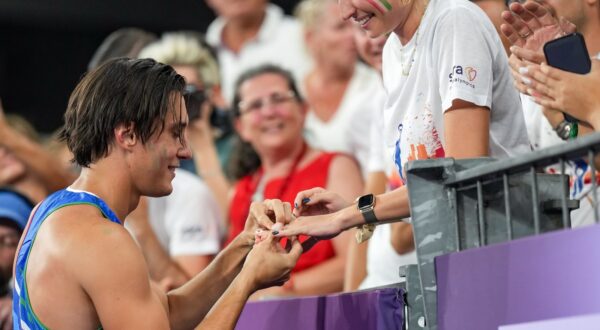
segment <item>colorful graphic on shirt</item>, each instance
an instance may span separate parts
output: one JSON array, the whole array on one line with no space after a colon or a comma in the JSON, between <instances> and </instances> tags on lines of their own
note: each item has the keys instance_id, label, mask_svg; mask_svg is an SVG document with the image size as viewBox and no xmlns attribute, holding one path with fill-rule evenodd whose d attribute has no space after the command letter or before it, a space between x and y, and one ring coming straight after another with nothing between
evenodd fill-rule
<instances>
[{"instance_id":1,"label":"colorful graphic on shirt","mask_svg":"<svg viewBox=\"0 0 600 330\"><path fill-rule=\"evenodd\" d=\"M404 185L403 181L399 174L400 173L396 171L392 171L388 177L388 181L387 186L388 184L388 190L394 190Z\"/></svg>"},{"instance_id":2,"label":"colorful graphic on shirt","mask_svg":"<svg viewBox=\"0 0 600 330\"><path fill-rule=\"evenodd\" d=\"M467 67L465 70L467 77L471 82L475 80L477 76L477 72L474 68L470 67Z\"/></svg>"},{"instance_id":3,"label":"colorful graphic on shirt","mask_svg":"<svg viewBox=\"0 0 600 330\"><path fill-rule=\"evenodd\" d=\"M392 7L390 3L386 0L367 0L367 2L377 9L382 14L386 12L391 11Z\"/></svg>"},{"instance_id":4,"label":"colorful graphic on shirt","mask_svg":"<svg viewBox=\"0 0 600 330\"><path fill-rule=\"evenodd\" d=\"M408 161L429 159L436 158L445 158L445 152L438 132L436 128L430 104L426 104L423 110L415 115L407 114L403 123L398 126L398 138L395 144L394 160L400 177L404 183L406 181L403 167Z\"/></svg>"},{"instance_id":5,"label":"colorful graphic on shirt","mask_svg":"<svg viewBox=\"0 0 600 330\"><path fill-rule=\"evenodd\" d=\"M454 83L465 85L474 89L475 87L474 81L476 80L477 76L477 70L472 67L465 67L458 65L454 65L449 75L449 79L450 85L456 84Z\"/></svg>"},{"instance_id":6,"label":"colorful graphic on shirt","mask_svg":"<svg viewBox=\"0 0 600 330\"><path fill-rule=\"evenodd\" d=\"M584 159L576 159L578 160L568 161L568 166L565 173L570 177L569 183L570 191L570 198L575 199L580 199L586 195L591 190L592 178L591 169ZM546 169L546 172L552 174L557 174L561 172L558 166L553 166ZM596 171L596 179L597 183L600 183L600 173Z\"/></svg>"}]
</instances>

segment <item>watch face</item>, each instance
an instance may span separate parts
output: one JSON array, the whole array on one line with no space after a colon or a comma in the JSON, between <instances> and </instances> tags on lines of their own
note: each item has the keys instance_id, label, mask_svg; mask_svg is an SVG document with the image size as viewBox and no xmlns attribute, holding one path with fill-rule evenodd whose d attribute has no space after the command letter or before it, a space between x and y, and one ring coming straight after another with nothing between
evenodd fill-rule
<instances>
[{"instance_id":1,"label":"watch face","mask_svg":"<svg viewBox=\"0 0 600 330\"><path fill-rule=\"evenodd\" d=\"M359 209L365 207L367 207L373 204L375 198L373 194L368 194L360 197L358 201L358 207Z\"/></svg>"}]
</instances>

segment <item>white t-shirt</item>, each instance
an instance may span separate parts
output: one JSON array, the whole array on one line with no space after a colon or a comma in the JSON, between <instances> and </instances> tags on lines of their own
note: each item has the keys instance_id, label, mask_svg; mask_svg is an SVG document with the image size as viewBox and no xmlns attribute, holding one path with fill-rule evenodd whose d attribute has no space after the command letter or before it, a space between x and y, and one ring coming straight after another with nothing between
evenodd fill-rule
<instances>
[{"instance_id":1,"label":"white t-shirt","mask_svg":"<svg viewBox=\"0 0 600 330\"><path fill-rule=\"evenodd\" d=\"M264 64L274 64L291 71L297 82L301 81L312 63L305 46L302 27L293 17L285 16L282 9L270 3L266 9L266 16L255 39L246 43L237 54L233 52L222 43L222 34L226 21L222 18L218 18L209 25L206 36L208 43L216 49L220 67L222 92L227 101L232 102L235 83L240 74L251 68Z\"/></svg>"},{"instance_id":2,"label":"white t-shirt","mask_svg":"<svg viewBox=\"0 0 600 330\"><path fill-rule=\"evenodd\" d=\"M384 224L376 227L372 237L368 242L367 263L367 276L360 285L358 289L364 289L387 285L404 281L399 274L399 267L417 263L417 257L415 251L406 254L400 255L396 252L391 244L391 224Z\"/></svg>"},{"instance_id":3,"label":"white t-shirt","mask_svg":"<svg viewBox=\"0 0 600 330\"><path fill-rule=\"evenodd\" d=\"M373 109L369 133L370 149L369 148L367 171L370 172L379 172L379 171L387 173L389 168L385 165L389 162L389 157L386 157L383 131L384 127L383 116L383 106L381 109Z\"/></svg>"},{"instance_id":4,"label":"white t-shirt","mask_svg":"<svg viewBox=\"0 0 600 330\"><path fill-rule=\"evenodd\" d=\"M580 208L571 212L571 221L572 227L577 227L586 225L590 225L594 223L593 210L593 195L590 194L592 186L591 175L591 169L583 158L566 162L565 171L571 178L570 198L580 200ZM534 149L537 150L551 146L566 143L556 133L547 119L543 114L542 107L534 102L532 98L522 93L521 97L528 135ZM550 173L560 173L560 166L552 166L545 169ZM600 200L600 192L597 192L598 200ZM596 57L600 60L600 53Z\"/></svg>"},{"instance_id":5,"label":"white t-shirt","mask_svg":"<svg viewBox=\"0 0 600 330\"><path fill-rule=\"evenodd\" d=\"M327 151L343 152L354 156L358 161L364 174L366 174L369 155L369 134L372 117L383 107L384 95L380 77L377 72L358 61L354 73L349 83L339 107L331 118L325 122L318 118L312 111L308 112L305 123L305 130L304 134L309 144L317 148Z\"/></svg>"},{"instance_id":6,"label":"white t-shirt","mask_svg":"<svg viewBox=\"0 0 600 330\"><path fill-rule=\"evenodd\" d=\"M168 196L148 199L149 221L163 247L171 256L192 255L216 255L220 249L221 215L215 199L207 186L195 175L184 170L176 170L176 176L172 182L174 191Z\"/></svg>"},{"instance_id":7,"label":"white t-shirt","mask_svg":"<svg viewBox=\"0 0 600 330\"><path fill-rule=\"evenodd\" d=\"M388 96L384 111L385 137L388 153L393 156L402 176L402 167L410 160L444 157L444 112L451 107L453 100L459 99L491 109L489 147L490 156L499 158L516 155L530 150L518 93L514 87L506 55L498 35L488 18L478 6L466 0L431 0L417 31L411 40L404 46L393 32L387 41L383 51L383 80ZM408 75L403 75L403 71L407 71L412 60L412 66Z\"/></svg>"},{"instance_id":8,"label":"white t-shirt","mask_svg":"<svg viewBox=\"0 0 600 330\"><path fill-rule=\"evenodd\" d=\"M417 263L416 251L401 255L396 252L391 243L391 224L384 224L376 227L372 237L368 242L366 265L367 276L360 285L358 289L367 289L387 285L404 281L405 278L399 276L399 267ZM390 157L386 157L384 139L383 107L372 110L369 144L369 152L367 172L383 172L387 177L387 187L389 191L397 188L402 185L400 178L392 160Z\"/></svg>"}]
</instances>

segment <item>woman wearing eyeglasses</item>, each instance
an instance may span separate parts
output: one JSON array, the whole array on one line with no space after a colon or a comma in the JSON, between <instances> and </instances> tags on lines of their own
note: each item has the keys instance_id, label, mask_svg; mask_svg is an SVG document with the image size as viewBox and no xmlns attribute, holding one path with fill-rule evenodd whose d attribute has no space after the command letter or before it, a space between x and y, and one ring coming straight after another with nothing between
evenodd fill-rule
<instances>
[{"instance_id":1,"label":"woman wearing eyeglasses","mask_svg":"<svg viewBox=\"0 0 600 330\"><path fill-rule=\"evenodd\" d=\"M232 111L235 117L234 124L240 139L239 144L232 154L232 174L239 180L235 186L229 209L230 227L230 237L235 237L244 227L247 212L252 202L268 199L280 199L291 203L298 192L316 186L328 189L348 198L352 198L360 193L363 187L358 165L351 157L336 153L329 153L314 149L306 143L302 135L307 108L289 73L273 66L261 66L242 75L236 86ZM348 244L348 234L343 234L330 241L322 241L303 254L293 271L291 278L283 287L276 287L260 292L259 296L303 295L325 294L342 290L346 251Z\"/></svg>"}]
</instances>

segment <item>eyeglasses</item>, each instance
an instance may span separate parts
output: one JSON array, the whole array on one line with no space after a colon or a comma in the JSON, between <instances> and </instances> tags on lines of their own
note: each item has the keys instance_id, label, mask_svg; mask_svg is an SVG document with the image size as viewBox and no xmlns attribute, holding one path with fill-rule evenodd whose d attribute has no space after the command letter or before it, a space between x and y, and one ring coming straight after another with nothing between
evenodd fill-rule
<instances>
[{"instance_id":1,"label":"eyeglasses","mask_svg":"<svg viewBox=\"0 0 600 330\"><path fill-rule=\"evenodd\" d=\"M290 101L296 97L296 94L292 91L285 92L275 92L267 96L257 99L249 101L243 101L239 102L238 107L240 111L240 115L243 115L249 113L257 112L267 105L275 106L283 104Z\"/></svg>"},{"instance_id":2,"label":"eyeglasses","mask_svg":"<svg viewBox=\"0 0 600 330\"><path fill-rule=\"evenodd\" d=\"M18 245L20 239L19 235L15 234L3 234L5 235L0 235L0 248L16 248Z\"/></svg>"}]
</instances>

